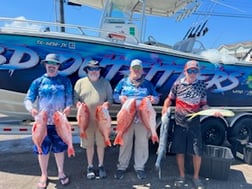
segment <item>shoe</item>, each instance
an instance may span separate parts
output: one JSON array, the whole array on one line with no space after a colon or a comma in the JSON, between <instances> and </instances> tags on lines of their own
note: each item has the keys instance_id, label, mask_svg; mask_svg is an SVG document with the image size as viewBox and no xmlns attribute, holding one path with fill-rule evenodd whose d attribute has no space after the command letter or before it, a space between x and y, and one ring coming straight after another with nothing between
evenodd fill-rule
<instances>
[{"instance_id":1,"label":"shoe","mask_svg":"<svg viewBox=\"0 0 252 189\"><path fill-rule=\"evenodd\" d=\"M60 184L64 186L69 184L70 182L70 181L69 177L65 176L66 177L60 178L59 179Z\"/></svg>"},{"instance_id":2,"label":"shoe","mask_svg":"<svg viewBox=\"0 0 252 189\"><path fill-rule=\"evenodd\" d=\"M122 179L123 179L125 172L125 170L120 170L118 169L115 174L114 177L114 178L119 180Z\"/></svg>"},{"instance_id":3,"label":"shoe","mask_svg":"<svg viewBox=\"0 0 252 189\"><path fill-rule=\"evenodd\" d=\"M205 188L203 183L202 183L200 179L194 179L192 180L194 185L196 189L204 189Z\"/></svg>"},{"instance_id":4,"label":"shoe","mask_svg":"<svg viewBox=\"0 0 252 189\"><path fill-rule=\"evenodd\" d=\"M137 178L141 180L146 178L147 177L145 171L143 170L136 170L136 172Z\"/></svg>"},{"instance_id":5,"label":"shoe","mask_svg":"<svg viewBox=\"0 0 252 189\"><path fill-rule=\"evenodd\" d=\"M106 178L107 175L105 170L104 167L105 166L99 166L99 177L102 178Z\"/></svg>"},{"instance_id":6,"label":"shoe","mask_svg":"<svg viewBox=\"0 0 252 189\"><path fill-rule=\"evenodd\" d=\"M87 176L86 174L87 179L92 180L90 179L95 179L95 175L93 167L88 167L87 170Z\"/></svg>"},{"instance_id":7,"label":"shoe","mask_svg":"<svg viewBox=\"0 0 252 189\"><path fill-rule=\"evenodd\" d=\"M179 177L175 179L174 184L175 187L180 187L184 186L185 182L185 178L183 177Z\"/></svg>"}]
</instances>

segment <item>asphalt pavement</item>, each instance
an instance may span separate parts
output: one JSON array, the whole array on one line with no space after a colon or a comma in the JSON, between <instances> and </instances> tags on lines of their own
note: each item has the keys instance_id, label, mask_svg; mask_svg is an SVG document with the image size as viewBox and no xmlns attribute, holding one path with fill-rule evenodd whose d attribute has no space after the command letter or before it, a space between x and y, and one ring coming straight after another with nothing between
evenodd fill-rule
<instances>
[{"instance_id":1,"label":"asphalt pavement","mask_svg":"<svg viewBox=\"0 0 252 189\"><path fill-rule=\"evenodd\" d=\"M49 168L49 178L48 189L62 188L77 189L161 189L174 188L173 183L174 180L178 174L174 155L167 155L165 159L162 162L162 178L158 179L158 174L154 166L156 158L156 154L151 151L149 159L146 166L147 179L141 180L137 179L136 175L133 169L132 160L123 180L118 180L114 179L114 174L116 170L116 166L119 147L111 147L106 149L105 154L105 163L104 163L107 173L107 178L103 179L87 180L85 177L85 172L87 164L85 153L85 151L79 147L78 138L74 137L74 144L76 155L70 158L66 157L65 164L65 173L70 177L71 183L67 186L61 186L58 181L56 165L54 157L50 155ZM0 135L0 189L29 189L36 188L36 186L40 176L40 172L37 159L37 156L32 153L32 143L31 136L5 135ZM207 189L252 189L252 166L238 160L233 160L230 167L223 173L228 175L227 179L222 179L202 178L205 184ZM191 181L192 176L187 174L185 186L181 188L188 189L194 189L193 185ZM218 167L214 167L212 171L218 171L222 169L221 163Z\"/></svg>"}]
</instances>

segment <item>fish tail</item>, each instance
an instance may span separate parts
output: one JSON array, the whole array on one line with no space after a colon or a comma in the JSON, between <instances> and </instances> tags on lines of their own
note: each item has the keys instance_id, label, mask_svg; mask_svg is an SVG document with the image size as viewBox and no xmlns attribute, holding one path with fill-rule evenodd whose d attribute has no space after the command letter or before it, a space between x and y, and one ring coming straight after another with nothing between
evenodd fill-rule
<instances>
[{"instance_id":1,"label":"fish tail","mask_svg":"<svg viewBox=\"0 0 252 189\"><path fill-rule=\"evenodd\" d=\"M189 114L187 115L191 117L188 118L188 120L192 120L193 118L197 116L197 114Z\"/></svg>"},{"instance_id":2,"label":"fish tail","mask_svg":"<svg viewBox=\"0 0 252 189\"><path fill-rule=\"evenodd\" d=\"M114 145L120 144L118 145L123 145L123 141L121 135L117 135L114 141Z\"/></svg>"},{"instance_id":3,"label":"fish tail","mask_svg":"<svg viewBox=\"0 0 252 189\"><path fill-rule=\"evenodd\" d=\"M67 151L68 154L68 157L75 156L75 152L73 147L69 147L68 149L68 153Z\"/></svg>"},{"instance_id":4,"label":"fish tail","mask_svg":"<svg viewBox=\"0 0 252 189\"><path fill-rule=\"evenodd\" d=\"M157 135L153 135L152 137L152 141L154 145L155 143L156 141L158 144L159 140Z\"/></svg>"},{"instance_id":5,"label":"fish tail","mask_svg":"<svg viewBox=\"0 0 252 189\"><path fill-rule=\"evenodd\" d=\"M111 143L109 139L105 141L105 145L111 147Z\"/></svg>"},{"instance_id":6,"label":"fish tail","mask_svg":"<svg viewBox=\"0 0 252 189\"><path fill-rule=\"evenodd\" d=\"M42 154L42 150L41 146L37 146L38 152L40 154Z\"/></svg>"}]
</instances>

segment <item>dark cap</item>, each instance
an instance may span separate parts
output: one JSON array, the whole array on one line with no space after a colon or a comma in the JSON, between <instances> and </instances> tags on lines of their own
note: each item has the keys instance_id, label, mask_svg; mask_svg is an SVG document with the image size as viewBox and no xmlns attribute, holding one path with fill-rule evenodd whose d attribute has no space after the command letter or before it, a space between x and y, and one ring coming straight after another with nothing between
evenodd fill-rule
<instances>
[{"instance_id":1,"label":"dark cap","mask_svg":"<svg viewBox=\"0 0 252 189\"><path fill-rule=\"evenodd\" d=\"M90 60L87 64L83 69L86 73L88 70L86 69L91 68L100 68L102 72L103 67L101 67L99 61L95 60Z\"/></svg>"}]
</instances>

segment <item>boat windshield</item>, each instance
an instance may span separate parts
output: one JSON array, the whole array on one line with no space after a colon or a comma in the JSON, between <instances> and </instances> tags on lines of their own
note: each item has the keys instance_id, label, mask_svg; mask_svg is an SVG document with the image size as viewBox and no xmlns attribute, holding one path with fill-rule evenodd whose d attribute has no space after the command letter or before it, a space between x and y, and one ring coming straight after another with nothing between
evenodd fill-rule
<instances>
[{"instance_id":1,"label":"boat windshield","mask_svg":"<svg viewBox=\"0 0 252 189\"><path fill-rule=\"evenodd\" d=\"M126 0L128 1L122 0L112 0L108 3L106 4L104 18L105 19L104 22L117 23L123 23L128 22L132 19L133 11L134 7L138 4L138 0Z\"/></svg>"}]
</instances>

